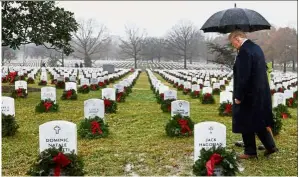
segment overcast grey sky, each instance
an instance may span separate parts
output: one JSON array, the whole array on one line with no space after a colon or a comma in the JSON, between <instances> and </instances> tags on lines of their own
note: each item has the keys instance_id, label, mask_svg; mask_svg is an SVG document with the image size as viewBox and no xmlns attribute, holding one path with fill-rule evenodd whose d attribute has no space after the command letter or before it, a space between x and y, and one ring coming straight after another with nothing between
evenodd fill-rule
<instances>
[{"instance_id":1,"label":"overcast grey sky","mask_svg":"<svg viewBox=\"0 0 299 177\"><path fill-rule=\"evenodd\" d=\"M267 19L269 23L274 25L277 27L287 27L297 28L297 1L140 1L82 1L57 1L58 6L63 7L67 10L75 13L75 19L83 19L94 18L100 23L102 23L106 25L111 35L115 35L124 36L124 25L128 23L133 24L142 29L146 30L148 36L157 36L157 37L165 35L168 30L180 20L187 19L194 23L199 29L212 14L218 11L234 7L234 3L237 3L237 7L255 10ZM211 33L205 33L215 35Z\"/></svg>"}]
</instances>

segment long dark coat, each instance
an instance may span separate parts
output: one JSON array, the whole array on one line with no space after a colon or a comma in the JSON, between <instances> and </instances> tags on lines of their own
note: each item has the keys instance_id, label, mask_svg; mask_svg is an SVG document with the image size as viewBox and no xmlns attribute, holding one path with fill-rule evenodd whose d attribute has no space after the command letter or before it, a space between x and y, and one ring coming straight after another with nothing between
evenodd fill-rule
<instances>
[{"instance_id":1,"label":"long dark coat","mask_svg":"<svg viewBox=\"0 0 299 177\"><path fill-rule=\"evenodd\" d=\"M271 95L266 71L266 64L263 52L261 48L250 40L246 40L240 48L233 69L234 74L233 93L233 102L235 98L241 101L241 104L237 105L234 101L233 107L232 130L235 133L244 133L257 132L263 129L268 126L272 127L273 123Z\"/></svg>"}]
</instances>

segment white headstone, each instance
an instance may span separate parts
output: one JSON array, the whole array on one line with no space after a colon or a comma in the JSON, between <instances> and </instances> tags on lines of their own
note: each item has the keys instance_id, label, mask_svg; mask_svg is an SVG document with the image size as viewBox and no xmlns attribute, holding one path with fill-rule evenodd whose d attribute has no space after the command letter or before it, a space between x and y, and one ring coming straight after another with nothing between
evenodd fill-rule
<instances>
[{"instance_id":1,"label":"white headstone","mask_svg":"<svg viewBox=\"0 0 299 177\"><path fill-rule=\"evenodd\" d=\"M284 93L284 98L286 99L293 98L293 91L291 90L285 90Z\"/></svg>"},{"instance_id":2,"label":"white headstone","mask_svg":"<svg viewBox=\"0 0 299 177\"><path fill-rule=\"evenodd\" d=\"M115 91L116 92L114 88L105 88L103 89L102 90L102 99L106 99L104 98L109 99L115 101L116 100L115 96L116 97Z\"/></svg>"},{"instance_id":3,"label":"white headstone","mask_svg":"<svg viewBox=\"0 0 299 177\"><path fill-rule=\"evenodd\" d=\"M189 116L190 118L190 103L187 101L181 100L178 100L171 102L171 117L176 116L174 115L179 114L183 116Z\"/></svg>"},{"instance_id":4,"label":"white headstone","mask_svg":"<svg viewBox=\"0 0 299 177\"><path fill-rule=\"evenodd\" d=\"M96 78L91 78L91 80L90 84L93 84L94 85L98 84L98 79Z\"/></svg>"},{"instance_id":5,"label":"white headstone","mask_svg":"<svg viewBox=\"0 0 299 177\"><path fill-rule=\"evenodd\" d=\"M209 93L212 94L212 88L210 87L203 87L202 91L202 95L203 94Z\"/></svg>"},{"instance_id":6,"label":"white headstone","mask_svg":"<svg viewBox=\"0 0 299 177\"><path fill-rule=\"evenodd\" d=\"M173 90L166 90L164 93L164 100L175 99L176 101L177 97L177 91Z\"/></svg>"},{"instance_id":7,"label":"white headstone","mask_svg":"<svg viewBox=\"0 0 299 177\"><path fill-rule=\"evenodd\" d=\"M118 93L123 92L124 92L124 85L120 84L115 84L114 87L117 91L118 89Z\"/></svg>"},{"instance_id":8,"label":"white headstone","mask_svg":"<svg viewBox=\"0 0 299 177\"><path fill-rule=\"evenodd\" d=\"M213 85L213 89L217 89L215 88L220 89L220 84L218 83L214 83Z\"/></svg>"},{"instance_id":9,"label":"white headstone","mask_svg":"<svg viewBox=\"0 0 299 177\"><path fill-rule=\"evenodd\" d=\"M286 100L283 93L274 93L273 96L273 107L276 107L280 104L286 105Z\"/></svg>"},{"instance_id":10,"label":"white headstone","mask_svg":"<svg viewBox=\"0 0 299 177\"><path fill-rule=\"evenodd\" d=\"M56 103L56 88L52 87L42 87L41 90L41 100L44 100L49 99L55 102L53 103Z\"/></svg>"},{"instance_id":11,"label":"white headstone","mask_svg":"<svg viewBox=\"0 0 299 177\"><path fill-rule=\"evenodd\" d=\"M27 92L27 82L25 81L15 81L15 90L16 90L20 88L26 89L26 94Z\"/></svg>"},{"instance_id":12,"label":"white headstone","mask_svg":"<svg viewBox=\"0 0 299 177\"><path fill-rule=\"evenodd\" d=\"M1 109L3 114L6 115L13 115L14 117L15 113L15 106L14 99L10 97L2 96L2 100Z\"/></svg>"},{"instance_id":13,"label":"white headstone","mask_svg":"<svg viewBox=\"0 0 299 177\"><path fill-rule=\"evenodd\" d=\"M80 80L80 86L87 85L89 86L90 84L89 83L89 79L84 78Z\"/></svg>"},{"instance_id":14,"label":"white headstone","mask_svg":"<svg viewBox=\"0 0 299 177\"><path fill-rule=\"evenodd\" d=\"M207 121L205 122L199 123L194 125L194 162L197 160L200 155L200 151L203 147L207 150L212 147L214 146L219 147L219 146L224 147L226 147L226 126L217 122Z\"/></svg>"},{"instance_id":15,"label":"white headstone","mask_svg":"<svg viewBox=\"0 0 299 177\"><path fill-rule=\"evenodd\" d=\"M70 78L70 82L76 82L76 76L71 76Z\"/></svg>"},{"instance_id":16,"label":"white headstone","mask_svg":"<svg viewBox=\"0 0 299 177\"><path fill-rule=\"evenodd\" d=\"M195 84L193 85L192 86L192 92L195 91L200 91L200 86L196 84Z\"/></svg>"},{"instance_id":17,"label":"white headstone","mask_svg":"<svg viewBox=\"0 0 299 177\"><path fill-rule=\"evenodd\" d=\"M40 78L41 81L47 81L47 73L46 72L42 72Z\"/></svg>"},{"instance_id":18,"label":"white headstone","mask_svg":"<svg viewBox=\"0 0 299 177\"><path fill-rule=\"evenodd\" d=\"M220 104L228 101L231 103L233 103L232 99L233 95L232 97L232 92L226 91L222 91L224 92L220 92Z\"/></svg>"},{"instance_id":19,"label":"white headstone","mask_svg":"<svg viewBox=\"0 0 299 177\"><path fill-rule=\"evenodd\" d=\"M77 129L76 124L75 124L71 122L59 120L60 121L53 121L47 122L39 126L39 140L40 152L44 151L44 150L52 147L59 148L60 144L63 148L64 153L69 153L74 150L77 155Z\"/></svg>"},{"instance_id":20,"label":"white headstone","mask_svg":"<svg viewBox=\"0 0 299 177\"><path fill-rule=\"evenodd\" d=\"M73 82L66 82L65 85L65 90L67 91L73 89L77 92L77 84Z\"/></svg>"},{"instance_id":21,"label":"white headstone","mask_svg":"<svg viewBox=\"0 0 299 177\"><path fill-rule=\"evenodd\" d=\"M100 99L91 99L84 101L84 117L87 118L93 118L97 116L101 118L105 118L104 117L105 112L104 101Z\"/></svg>"}]
</instances>

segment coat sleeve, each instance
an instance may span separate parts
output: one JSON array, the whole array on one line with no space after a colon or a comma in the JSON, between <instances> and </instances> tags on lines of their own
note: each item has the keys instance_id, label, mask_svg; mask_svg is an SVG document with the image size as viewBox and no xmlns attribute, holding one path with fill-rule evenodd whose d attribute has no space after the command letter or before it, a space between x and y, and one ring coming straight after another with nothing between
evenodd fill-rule
<instances>
[{"instance_id":1,"label":"coat sleeve","mask_svg":"<svg viewBox=\"0 0 299 177\"><path fill-rule=\"evenodd\" d=\"M238 58L236 61L236 70L238 78L237 82L235 94L235 98L241 101L242 102L246 93L246 90L248 86L251 73L252 61L252 56L245 50L241 50Z\"/></svg>"}]
</instances>

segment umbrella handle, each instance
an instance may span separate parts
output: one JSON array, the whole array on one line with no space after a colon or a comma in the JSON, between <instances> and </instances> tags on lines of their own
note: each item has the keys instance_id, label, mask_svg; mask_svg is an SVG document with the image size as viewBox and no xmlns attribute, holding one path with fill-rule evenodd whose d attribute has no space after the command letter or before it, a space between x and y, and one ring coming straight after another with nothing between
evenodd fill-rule
<instances>
[{"instance_id":1,"label":"umbrella handle","mask_svg":"<svg viewBox=\"0 0 299 177\"><path fill-rule=\"evenodd\" d=\"M236 8L236 3L234 3L234 7Z\"/></svg>"}]
</instances>

